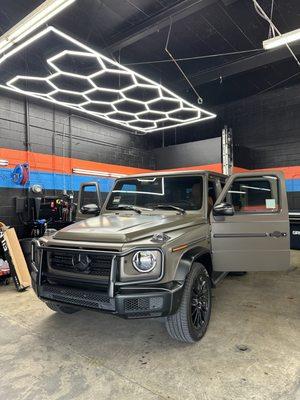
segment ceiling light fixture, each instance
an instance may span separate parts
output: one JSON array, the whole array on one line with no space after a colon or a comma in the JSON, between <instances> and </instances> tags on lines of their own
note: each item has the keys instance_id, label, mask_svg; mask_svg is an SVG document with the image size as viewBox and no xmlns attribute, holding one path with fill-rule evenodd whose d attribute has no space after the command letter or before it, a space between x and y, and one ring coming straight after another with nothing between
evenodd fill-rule
<instances>
[{"instance_id":1,"label":"ceiling light fixture","mask_svg":"<svg viewBox=\"0 0 300 400\"><path fill-rule=\"evenodd\" d=\"M272 49L285 45L292 43L296 41L300 40L300 28L295 30L294 30L271 38L264 41L263 42L263 48L266 50Z\"/></svg>"},{"instance_id":2,"label":"ceiling light fixture","mask_svg":"<svg viewBox=\"0 0 300 400\"><path fill-rule=\"evenodd\" d=\"M76 0L45 0L40 6L35 9L7 32L3 34L0 38L0 54L4 52L24 38L53 17Z\"/></svg>"},{"instance_id":3,"label":"ceiling light fixture","mask_svg":"<svg viewBox=\"0 0 300 400\"><path fill-rule=\"evenodd\" d=\"M48 27L10 51L0 59L0 67L24 48L30 58L30 45L34 43L34 57L37 57L36 42L45 38L51 34L56 36L50 40L59 38L64 40L64 49L49 56L49 51L47 47L47 56L39 57L47 66L47 70L51 72L46 76L37 76L32 74L24 68L24 75L14 75L7 66L5 76L10 76L0 87L67 107L137 131L147 133L177 127L215 118L215 114L188 102L163 86L100 54L66 34L53 27Z\"/></svg>"},{"instance_id":4,"label":"ceiling light fixture","mask_svg":"<svg viewBox=\"0 0 300 400\"><path fill-rule=\"evenodd\" d=\"M285 45L289 51L296 62L298 66L300 66L300 62L294 51L291 48L289 44L290 42L286 40L291 40L291 36L289 39L288 37L291 32L282 35L278 28L275 25L272 20L272 16L270 18L260 5L257 0L252 0L256 11L263 19L269 23L270 30L270 34L272 31L273 37L273 38L263 41L263 45L264 49L271 49L280 45ZM282 42L280 39L285 35L286 35L284 40ZM281 42L277 42L278 39ZM276 44L276 42L279 43L281 44ZM278 36L275 35L277 34Z\"/></svg>"},{"instance_id":5,"label":"ceiling light fixture","mask_svg":"<svg viewBox=\"0 0 300 400\"><path fill-rule=\"evenodd\" d=\"M99 171L82 169L78 168L73 168L72 171L75 174L83 175L98 176L112 178L117 178L124 177L127 176L123 174L113 173L103 172Z\"/></svg>"}]
</instances>

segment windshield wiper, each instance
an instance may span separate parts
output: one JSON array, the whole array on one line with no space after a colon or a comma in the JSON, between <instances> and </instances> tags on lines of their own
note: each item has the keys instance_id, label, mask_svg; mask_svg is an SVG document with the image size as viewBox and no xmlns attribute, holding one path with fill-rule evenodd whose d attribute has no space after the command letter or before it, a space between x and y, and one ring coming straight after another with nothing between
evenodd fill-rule
<instances>
[{"instance_id":1,"label":"windshield wiper","mask_svg":"<svg viewBox=\"0 0 300 400\"><path fill-rule=\"evenodd\" d=\"M182 208L178 207L171 204L158 204L153 207L153 209L173 209L181 213L181 214L185 214L187 212Z\"/></svg>"},{"instance_id":2,"label":"windshield wiper","mask_svg":"<svg viewBox=\"0 0 300 400\"><path fill-rule=\"evenodd\" d=\"M132 205L120 205L115 208L112 209L119 210L130 210L134 211L139 214L141 214L141 210L138 208Z\"/></svg>"}]
</instances>

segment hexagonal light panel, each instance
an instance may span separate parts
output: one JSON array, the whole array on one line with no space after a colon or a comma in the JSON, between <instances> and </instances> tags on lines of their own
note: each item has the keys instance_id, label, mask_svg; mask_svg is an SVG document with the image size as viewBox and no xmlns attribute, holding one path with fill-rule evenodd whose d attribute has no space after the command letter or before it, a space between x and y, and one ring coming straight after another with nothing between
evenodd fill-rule
<instances>
[{"instance_id":1,"label":"hexagonal light panel","mask_svg":"<svg viewBox=\"0 0 300 400\"><path fill-rule=\"evenodd\" d=\"M185 121L191 119L193 119L199 117L199 114L200 112L201 111L190 108L182 108L168 113L168 116L173 119L175 119L179 121Z\"/></svg>"},{"instance_id":2,"label":"hexagonal light panel","mask_svg":"<svg viewBox=\"0 0 300 400\"><path fill-rule=\"evenodd\" d=\"M64 106L125 127L133 130L147 133L176 127L214 118L216 115L188 102L161 85L106 57L55 28L50 26L28 39L5 54L0 60L0 87ZM40 61L40 75L37 75L36 58ZM16 65L19 75L15 75Z\"/></svg>"},{"instance_id":3,"label":"hexagonal light panel","mask_svg":"<svg viewBox=\"0 0 300 400\"><path fill-rule=\"evenodd\" d=\"M88 79L87 78L71 76L65 73L63 73L57 72L59 73L55 74L48 78L48 79L57 90L68 91L76 93L82 93L86 92L90 90L94 87L93 83Z\"/></svg>"},{"instance_id":4,"label":"hexagonal light panel","mask_svg":"<svg viewBox=\"0 0 300 400\"><path fill-rule=\"evenodd\" d=\"M83 110L101 114L105 114L114 112L115 110L113 107L113 105L109 103L90 102L81 104Z\"/></svg>"},{"instance_id":5,"label":"hexagonal light panel","mask_svg":"<svg viewBox=\"0 0 300 400\"><path fill-rule=\"evenodd\" d=\"M49 98L55 101L60 103L64 103L75 106L80 104L86 101L86 99L82 94L78 93L65 92L57 90L53 93L49 95Z\"/></svg>"},{"instance_id":6,"label":"hexagonal light panel","mask_svg":"<svg viewBox=\"0 0 300 400\"><path fill-rule=\"evenodd\" d=\"M103 63L100 58L93 54L84 52L65 50L57 55L50 58L48 62L55 71L59 72L63 72L74 75L74 76L85 77L96 74L104 67Z\"/></svg>"},{"instance_id":7,"label":"hexagonal light panel","mask_svg":"<svg viewBox=\"0 0 300 400\"><path fill-rule=\"evenodd\" d=\"M132 86L134 83L133 76L129 73L124 71L108 70L107 71L103 71L91 77L92 81L93 81L94 85L100 89L107 89L120 91L127 88Z\"/></svg>"},{"instance_id":8,"label":"hexagonal light panel","mask_svg":"<svg viewBox=\"0 0 300 400\"><path fill-rule=\"evenodd\" d=\"M147 110L145 104L140 102L126 99L119 101L114 103L115 108L119 111L125 112L133 114L136 114Z\"/></svg>"},{"instance_id":9,"label":"hexagonal light panel","mask_svg":"<svg viewBox=\"0 0 300 400\"><path fill-rule=\"evenodd\" d=\"M138 114L137 115L137 116L139 120L152 121L156 122L166 118L166 117L165 113L153 111L145 111Z\"/></svg>"},{"instance_id":10,"label":"hexagonal light panel","mask_svg":"<svg viewBox=\"0 0 300 400\"><path fill-rule=\"evenodd\" d=\"M123 91L124 95L129 99L139 99L144 102L147 102L155 99L160 97L160 93L159 88L156 87L152 85L134 85L136 86L131 86L131 87L124 90Z\"/></svg>"},{"instance_id":11,"label":"hexagonal light panel","mask_svg":"<svg viewBox=\"0 0 300 400\"><path fill-rule=\"evenodd\" d=\"M132 127L140 129L155 129L156 127L156 123L154 122L147 121L143 121L137 120L139 121L131 121L130 124Z\"/></svg>"},{"instance_id":12,"label":"hexagonal light panel","mask_svg":"<svg viewBox=\"0 0 300 400\"><path fill-rule=\"evenodd\" d=\"M131 114L120 112L113 112L108 115L110 119L117 121L127 122L128 123L135 120L135 116Z\"/></svg>"},{"instance_id":13,"label":"hexagonal light panel","mask_svg":"<svg viewBox=\"0 0 300 400\"><path fill-rule=\"evenodd\" d=\"M180 109L182 104L180 100L175 99L171 99L161 98L162 99L157 99L148 103L148 106L150 110L155 111L166 113Z\"/></svg>"},{"instance_id":14,"label":"hexagonal light panel","mask_svg":"<svg viewBox=\"0 0 300 400\"><path fill-rule=\"evenodd\" d=\"M92 89L91 91L85 92L85 96L90 100L95 102L108 103L112 103L124 98L120 92L118 91L113 91L105 89L101 89L95 88L97 89Z\"/></svg>"},{"instance_id":15,"label":"hexagonal light panel","mask_svg":"<svg viewBox=\"0 0 300 400\"><path fill-rule=\"evenodd\" d=\"M49 81L45 80L47 79L22 76L17 76L10 82L12 87L13 87L17 90L23 91L24 92L28 92L42 95L46 95L54 91L55 88Z\"/></svg>"}]
</instances>

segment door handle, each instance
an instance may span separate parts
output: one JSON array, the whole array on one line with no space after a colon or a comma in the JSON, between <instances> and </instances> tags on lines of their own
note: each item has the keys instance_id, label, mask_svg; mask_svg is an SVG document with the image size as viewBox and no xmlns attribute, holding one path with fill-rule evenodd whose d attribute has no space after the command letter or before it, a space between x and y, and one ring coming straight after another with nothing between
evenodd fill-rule
<instances>
[{"instance_id":1,"label":"door handle","mask_svg":"<svg viewBox=\"0 0 300 400\"><path fill-rule=\"evenodd\" d=\"M286 237L287 235L287 233L285 232L275 231L271 233L269 233L269 237L279 238L282 237Z\"/></svg>"}]
</instances>

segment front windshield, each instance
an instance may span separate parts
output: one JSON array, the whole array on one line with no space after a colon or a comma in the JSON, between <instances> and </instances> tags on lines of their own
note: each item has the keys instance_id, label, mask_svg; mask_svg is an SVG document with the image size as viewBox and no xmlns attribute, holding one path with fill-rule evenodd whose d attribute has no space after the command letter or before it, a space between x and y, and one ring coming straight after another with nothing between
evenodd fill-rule
<instances>
[{"instance_id":1,"label":"front windshield","mask_svg":"<svg viewBox=\"0 0 300 400\"><path fill-rule=\"evenodd\" d=\"M171 206L178 207L184 210L198 210L202 208L203 188L203 181L201 176L174 176L170 177L147 177L124 179L117 181L110 197L106 209L111 210L120 209L125 206L130 206L149 209L154 209L157 207L166 207Z\"/></svg>"}]
</instances>

